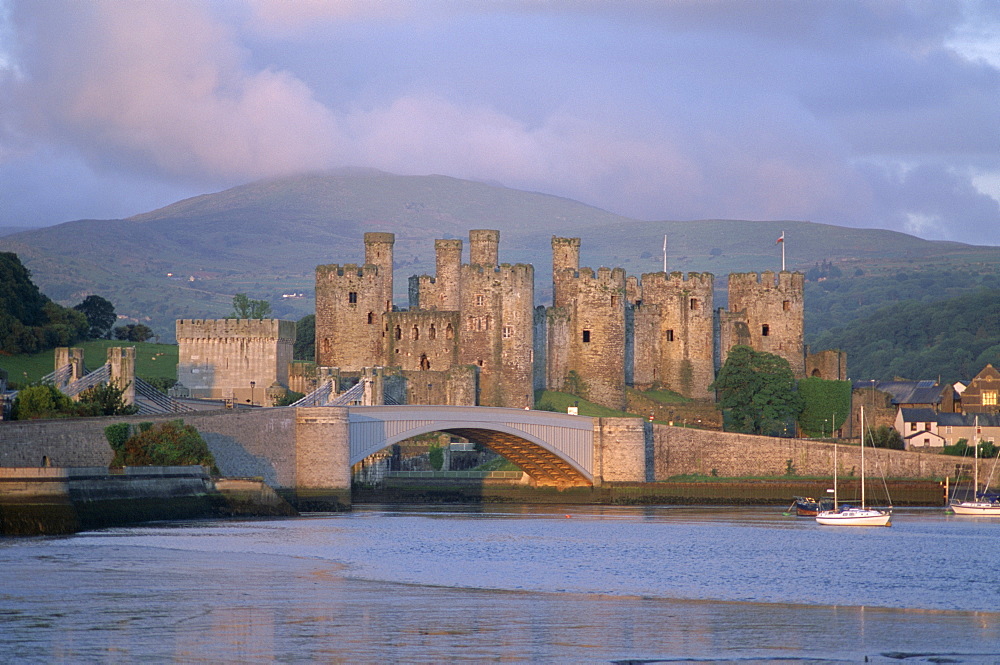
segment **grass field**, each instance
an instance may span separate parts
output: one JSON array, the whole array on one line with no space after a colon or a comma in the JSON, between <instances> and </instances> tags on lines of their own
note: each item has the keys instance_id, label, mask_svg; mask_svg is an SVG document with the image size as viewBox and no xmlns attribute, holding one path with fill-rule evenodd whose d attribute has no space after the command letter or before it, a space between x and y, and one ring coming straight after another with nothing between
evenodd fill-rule
<instances>
[{"instance_id":1,"label":"grass field","mask_svg":"<svg viewBox=\"0 0 1000 665\"><path fill-rule=\"evenodd\" d=\"M165 378L176 379L176 371L178 360L178 349L177 345L148 343L124 342L117 340L92 340L75 345L84 349L84 363L91 371L106 363L108 347L132 346L136 347L136 374L143 378ZM36 354L23 354L7 356L0 356L0 368L7 371L9 381L18 387L34 382L54 370L54 349Z\"/></svg>"}]
</instances>

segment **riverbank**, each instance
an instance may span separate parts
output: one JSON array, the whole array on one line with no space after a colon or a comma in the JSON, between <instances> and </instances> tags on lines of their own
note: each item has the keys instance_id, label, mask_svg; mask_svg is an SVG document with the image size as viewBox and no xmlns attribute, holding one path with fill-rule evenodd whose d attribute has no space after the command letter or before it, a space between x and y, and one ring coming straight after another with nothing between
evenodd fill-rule
<instances>
[{"instance_id":1,"label":"riverbank","mask_svg":"<svg viewBox=\"0 0 1000 665\"><path fill-rule=\"evenodd\" d=\"M667 481L648 483L616 483L593 487L554 488L480 480L389 478L379 487L355 486L352 490L353 504L406 503L500 503L610 505L789 505L794 496L826 497L830 481L809 479L758 479L686 481ZM929 507L946 505L945 484L934 480L894 480L886 482L893 506ZM860 494L860 482L841 480L840 495L846 503ZM878 505L887 505L882 488L878 486L869 497Z\"/></svg>"},{"instance_id":2,"label":"riverbank","mask_svg":"<svg viewBox=\"0 0 1000 665\"><path fill-rule=\"evenodd\" d=\"M299 514L260 479L213 479L203 467L182 466L178 467L131 467L120 470L110 470L104 467L62 467L0 468L0 535L17 536L70 534L86 530L154 521L243 516L288 516Z\"/></svg>"}]
</instances>

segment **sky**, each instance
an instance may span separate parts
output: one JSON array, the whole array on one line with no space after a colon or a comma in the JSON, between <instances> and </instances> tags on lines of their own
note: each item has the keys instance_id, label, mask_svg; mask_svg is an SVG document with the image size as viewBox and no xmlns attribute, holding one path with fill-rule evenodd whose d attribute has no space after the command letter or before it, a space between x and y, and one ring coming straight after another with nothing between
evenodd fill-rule
<instances>
[{"instance_id":1,"label":"sky","mask_svg":"<svg viewBox=\"0 0 1000 665\"><path fill-rule=\"evenodd\" d=\"M568 197L609 211L645 220L743 219L812 221L852 227L892 229L927 238L1000 246L1000 2L939 0L551 0L237 0L216 2L175 0L0 0L0 226L42 226L74 220L128 217L186 198L269 177L343 167L369 167L409 175L440 174Z\"/></svg>"}]
</instances>

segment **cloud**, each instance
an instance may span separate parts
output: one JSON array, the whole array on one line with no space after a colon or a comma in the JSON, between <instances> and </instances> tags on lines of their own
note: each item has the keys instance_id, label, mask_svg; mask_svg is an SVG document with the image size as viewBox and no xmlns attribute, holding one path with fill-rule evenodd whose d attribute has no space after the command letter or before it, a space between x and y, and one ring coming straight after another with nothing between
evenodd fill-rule
<instances>
[{"instance_id":1,"label":"cloud","mask_svg":"<svg viewBox=\"0 0 1000 665\"><path fill-rule=\"evenodd\" d=\"M295 170L330 166L337 151L335 118L292 73L268 68L250 70L247 55L235 42L232 32L218 23L196 3L152 1L137 3L102 1L82 3L30 3L17 9L33 28L21 58L29 77L15 86L23 124L33 135L53 143L74 145L98 168L111 168L123 162L132 168L177 178L249 179Z\"/></svg>"},{"instance_id":2,"label":"cloud","mask_svg":"<svg viewBox=\"0 0 1000 665\"><path fill-rule=\"evenodd\" d=\"M538 2L515 0L482 3L253 0L247 3L206 3L193 0L71 3L27 0L12 4L5 23L0 10L0 84L12 94L0 96L0 165L29 164L37 181L46 154L89 168L95 176L77 179L81 187L107 181L182 184L194 194L262 177L337 166L368 166L409 174L439 173L557 194L644 219L803 219L852 226L883 226L934 237L999 242L1000 214L983 175L1000 172L1000 69L980 56L1000 22L990 4L872 0L836 3L702 1Z\"/></svg>"}]
</instances>

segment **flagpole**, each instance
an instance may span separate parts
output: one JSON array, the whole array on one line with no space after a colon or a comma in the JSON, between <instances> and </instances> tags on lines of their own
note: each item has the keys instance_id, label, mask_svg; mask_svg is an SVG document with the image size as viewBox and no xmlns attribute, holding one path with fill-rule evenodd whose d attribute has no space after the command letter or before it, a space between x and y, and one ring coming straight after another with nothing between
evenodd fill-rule
<instances>
[{"instance_id":1,"label":"flagpole","mask_svg":"<svg viewBox=\"0 0 1000 665\"><path fill-rule=\"evenodd\" d=\"M668 236L664 235L663 248L663 272L666 273L667 271L667 237Z\"/></svg>"},{"instance_id":2,"label":"flagpole","mask_svg":"<svg viewBox=\"0 0 1000 665\"><path fill-rule=\"evenodd\" d=\"M786 269L785 262L785 249L784 234L784 230L782 233L781 251L782 249L782 269L783 273Z\"/></svg>"}]
</instances>

